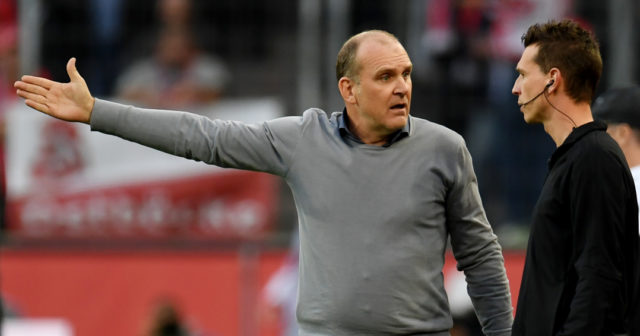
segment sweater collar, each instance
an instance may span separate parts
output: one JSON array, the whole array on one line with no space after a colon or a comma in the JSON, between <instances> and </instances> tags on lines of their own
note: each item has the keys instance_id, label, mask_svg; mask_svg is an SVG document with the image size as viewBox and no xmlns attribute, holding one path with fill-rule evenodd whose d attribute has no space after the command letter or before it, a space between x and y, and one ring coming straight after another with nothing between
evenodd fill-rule
<instances>
[{"instance_id":1,"label":"sweater collar","mask_svg":"<svg viewBox=\"0 0 640 336\"><path fill-rule=\"evenodd\" d=\"M348 127L349 120L345 107L342 113L337 117L338 126L340 133L343 137L347 137L359 143L363 143L359 137L351 132ZM388 147L402 139L410 135L410 117L409 117L406 124L403 127L403 128L393 133L390 139L383 147Z\"/></svg>"}]
</instances>

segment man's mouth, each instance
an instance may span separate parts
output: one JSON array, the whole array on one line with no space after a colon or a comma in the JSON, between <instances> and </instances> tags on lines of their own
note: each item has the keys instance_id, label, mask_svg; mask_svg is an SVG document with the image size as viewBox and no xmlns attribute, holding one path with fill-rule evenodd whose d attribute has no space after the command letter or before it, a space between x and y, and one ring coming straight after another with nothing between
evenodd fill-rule
<instances>
[{"instance_id":1,"label":"man's mouth","mask_svg":"<svg viewBox=\"0 0 640 336\"><path fill-rule=\"evenodd\" d=\"M406 108L406 104L402 103L397 104L393 105L392 104L391 109L394 110L405 109Z\"/></svg>"}]
</instances>

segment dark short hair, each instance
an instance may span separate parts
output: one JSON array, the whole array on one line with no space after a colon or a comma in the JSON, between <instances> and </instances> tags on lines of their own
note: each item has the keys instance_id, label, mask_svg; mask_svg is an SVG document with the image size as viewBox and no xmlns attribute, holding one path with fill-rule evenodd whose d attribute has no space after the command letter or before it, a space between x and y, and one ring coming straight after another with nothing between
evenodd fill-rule
<instances>
[{"instance_id":1,"label":"dark short hair","mask_svg":"<svg viewBox=\"0 0 640 336\"><path fill-rule=\"evenodd\" d=\"M336 69L336 78L338 82L343 77L353 78L357 82L360 68L357 62L356 57L358 49L364 37L373 34L381 34L399 43L399 42L396 36L388 32L381 30L368 30L355 35L350 38L344 43L337 56Z\"/></svg>"},{"instance_id":2,"label":"dark short hair","mask_svg":"<svg viewBox=\"0 0 640 336\"><path fill-rule=\"evenodd\" d=\"M522 37L525 48L531 45L539 45L538 54L534 60L545 73L556 67L562 72L565 80L567 93L574 101L591 103L602 72L602 61L597 40L591 32L585 29L573 20L566 19L561 21L552 20L544 24L533 24Z\"/></svg>"}]
</instances>

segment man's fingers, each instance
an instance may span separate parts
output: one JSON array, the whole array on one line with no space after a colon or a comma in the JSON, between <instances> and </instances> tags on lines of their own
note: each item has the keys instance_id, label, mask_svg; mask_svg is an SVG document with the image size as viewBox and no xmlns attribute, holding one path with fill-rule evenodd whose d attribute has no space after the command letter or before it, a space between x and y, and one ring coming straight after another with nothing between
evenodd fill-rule
<instances>
[{"instance_id":1,"label":"man's fingers","mask_svg":"<svg viewBox=\"0 0 640 336\"><path fill-rule=\"evenodd\" d=\"M26 101L25 99L25 104L30 107L39 111L47 114L49 113L49 109L47 105L36 102L32 100L27 99Z\"/></svg>"},{"instance_id":2,"label":"man's fingers","mask_svg":"<svg viewBox=\"0 0 640 336\"><path fill-rule=\"evenodd\" d=\"M17 90L17 94L19 97L39 103L44 104L47 100L44 96L30 92L21 90Z\"/></svg>"},{"instance_id":3,"label":"man's fingers","mask_svg":"<svg viewBox=\"0 0 640 336\"><path fill-rule=\"evenodd\" d=\"M54 85L58 82L56 82L45 78L27 75L23 75L25 76L22 76L21 81L26 83L35 85L40 86L48 90L49 89ZM19 83L18 81L16 84Z\"/></svg>"},{"instance_id":4,"label":"man's fingers","mask_svg":"<svg viewBox=\"0 0 640 336\"><path fill-rule=\"evenodd\" d=\"M27 83L26 82L19 81L14 84L15 88L19 90L33 93L45 96L47 93L49 91L41 86Z\"/></svg>"}]
</instances>

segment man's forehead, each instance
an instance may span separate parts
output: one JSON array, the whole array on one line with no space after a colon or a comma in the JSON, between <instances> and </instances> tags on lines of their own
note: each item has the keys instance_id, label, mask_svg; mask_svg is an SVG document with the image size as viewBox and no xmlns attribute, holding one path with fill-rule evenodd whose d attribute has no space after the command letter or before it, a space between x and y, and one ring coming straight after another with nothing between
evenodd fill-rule
<instances>
[{"instance_id":1,"label":"man's forehead","mask_svg":"<svg viewBox=\"0 0 640 336\"><path fill-rule=\"evenodd\" d=\"M521 57L516 66L516 70L521 73L527 70L531 70L530 68L537 65L534 60L537 55L538 50L538 46L534 44L529 46L525 48L521 56Z\"/></svg>"},{"instance_id":2,"label":"man's forehead","mask_svg":"<svg viewBox=\"0 0 640 336\"><path fill-rule=\"evenodd\" d=\"M377 33L371 33L363 36L358 49L358 54L365 54L372 49L375 49L380 47L389 48L394 48L398 47L402 48L401 44L397 41L388 36Z\"/></svg>"},{"instance_id":3,"label":"man's forehead","mask_svg":"<svg viewBox=\"0 0 640 336\"><path fill-rule=\"evenodd\" d=\"M383 42L399 42L393 36L385 33L381 31L369 31L367 32L361 33L359 37L360 39L360 43L364 43L366 41L371 40L375 40Z\"/></svg>"},{"instance_id":4,"label":"man's forehead","mask_svg":"<svg viewBox=\"0 0 640 336\"><path fill-rule=\"evenodd\" d=\"M411 62L408 55L402 45L397 41L383 35L381 38L374 37L362 41L359 49L357 55L359 62L364 63L368 63L376 68L391 64L397 65L402 63L406 66L411 66Z\"/></svg>"},{"instance_id":5,"label":"man's forehead","mask_svg":"<svg viewBox=\"0 0 640 336\"><path fill-rule=\"evenodd\" d=\"M522 53L521 62L525 61L526 62L533 62L535 57L537 56L538 50L539 48L537 44L527 46Z\"/></svg>"}]
</instances>

